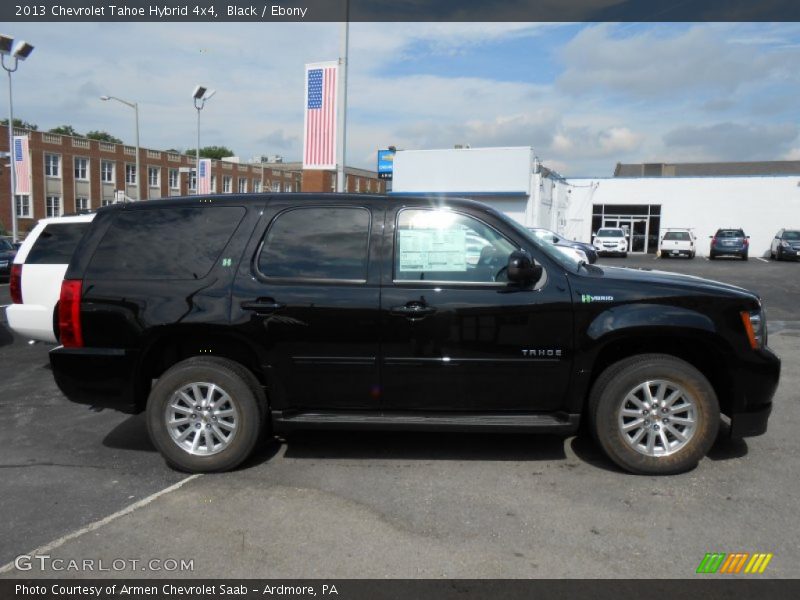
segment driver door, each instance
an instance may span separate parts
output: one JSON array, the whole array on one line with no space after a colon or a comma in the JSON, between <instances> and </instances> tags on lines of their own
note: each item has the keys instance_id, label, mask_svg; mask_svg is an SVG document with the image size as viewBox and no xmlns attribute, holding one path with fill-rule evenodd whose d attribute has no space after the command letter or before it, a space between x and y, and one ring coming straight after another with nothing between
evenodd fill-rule
<instances>
[{"instance_id":1,"label":"driver door","mask_svg":"<svg viewBox=\"0 0 800 600\"><path fill-rule=\"evenodd\" d=\"M520 247L477 215L440 208L401 208L387 219L387 235L394 239L393 264L385 274L381 293L382 357L382 408L388 410L453 411L546 411L561 408L569 379L572 339L572 312L564 274L554 269L544 273L538 285L527 287L510 285L505 275L509 254Z\"/></svg>"}]
</instances>

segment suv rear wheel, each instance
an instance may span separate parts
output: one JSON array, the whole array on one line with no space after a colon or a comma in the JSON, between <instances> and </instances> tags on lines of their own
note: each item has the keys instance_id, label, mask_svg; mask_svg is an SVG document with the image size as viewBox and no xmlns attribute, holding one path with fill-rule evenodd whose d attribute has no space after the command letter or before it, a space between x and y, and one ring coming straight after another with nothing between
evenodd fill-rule
<instances>
[{"instance_id":1,"label":"suv rear wheel","mask_svg":"<svg viewBox=\"0 0 800 600\"><path fill-rule=\"evenodd\" d=\"M254 375L238 363L227 359L207 357L194 357L176 364L159 378L149 396L147 406L147 424L151 439L171 467L188 472L218 472L233 469L246 459L255 448L261 434L266 410L266 398Z\"/></svg>"},{"instance_id":2,"label":"suv rear wheel","mask_svg":"<svg viewBox=\"0 0 800 600\"><path fill-rule=\"evenodd\" d=\"M691 470L708 451L716 438L719 426L720 412L715 392L709 382L696 368L682 360L668 355L651 354L632 357L621 361L607 368L593 386L589 402L589 412L593 434L609 458L625 470L640 474L673 474Z\"/></svg>"}]
</instances>

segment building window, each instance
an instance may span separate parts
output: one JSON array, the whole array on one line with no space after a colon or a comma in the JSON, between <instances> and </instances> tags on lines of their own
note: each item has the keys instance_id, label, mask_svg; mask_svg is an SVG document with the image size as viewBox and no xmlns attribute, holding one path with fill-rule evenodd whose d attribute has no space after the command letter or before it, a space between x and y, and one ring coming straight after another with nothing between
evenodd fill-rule
<instances>
[{"instance_id":1,"label":"building window","mask_svg":"<svg viewBox=\"0 0 800 600\"><path fill-rule=\"evenodd\" d=\"M253 190L253 191L257 193L261 192L261 183L259 179L253 179L253 184L252 182Z\"/></svg>"},{"instance_id":2,"label":"building window","mask_svg":"<svg viewBox=\"0 0 800 600\"><path fill-rule=\"evenodd\" d=\"M101 206L106 206L110 205L114 203L114 199L104 198L101 201Z\"/></svg>"},{"instance_id":3,"label":"building window","mask_svg":"<svg viewBox=\"0 0 800 600\"><path fill-rule=\"evenodd\" d=\"M189 189L192 190L196 190L196 187L197 175L195 170L192 170L189 175Z\"/></svg>"},{"instance_id":4,"label":"building window","mask_svg":"<svg viewBox=\"0 0 800 600\"><path fill-rule=\"evenodd\" d=\"M115 183L115 164L111 161L101 161L101 178L102 182L107 183Z\"/></svg>"},{"instance_id":5,"label":"building window","mask_svg":"<svg viewBox=\"0 0 800 600\"><path fill-rule=\"evenodd\" d=\"M238 183L238 192L241 193L246 193L247 191L247 178L239 178Z\"/></svg>"},{"instance_id":6,"label":"building window","mask_svg":"<svg viewBox=\"0 0 800 600\"><path fill-rule=\"evenodd\" d=\"M76 157L74 160L74 167L75 179L80 180L88 180L88 159Z\"/></svg>"},{"instance_id":7,"label":"building window","mask_svg":"<svg viewBox=\"0 0 800 600\"><path fill-rule=\"evenodd\" d=\"M272 191L275 192L280 192L281 186L280 182L279 181L275 181L272 185Z\"/></svg>"},{"instance_id":8,"label":"building window","mask_svg":"<svg viewBox=\"0 0 800 600\"><path fill-rule=\"evenodd\" d=\"M210 185L210 189L211 193L216 193L217 188L216 183L216 175L211 174L211 178Z\"/></svg>"},{"instance_id":9,"label":"building window","mask_svg":"<svg viewBox=\"0 0 800 600\"><path fill-rule=\"evenodd\" d=\"M223 179L223 193L231 193L232 191L232 178L229 176L224 176Z\"/></svg>"},{"instance_id":10,"label":"building window","mask_svg":"<svg viewBox=\"0 0 800 600\"><path fill-rule=\"evenodd\" d=\"M179 171L176 169L169 169L169 187L172 189L179 189Z\"/></svg>"},{"instance_id":11,"label":"building window","mask_svg":"<svg viewBox=\"0 0 800 600\"><path fill-rule=\"evenodd\" d=\"M355 192L357 192L357 193L361 191L361 179L359 178L355 178Z\"/></svg>"},{"instance_id":12,"label":"building window","mask_svg":"<svg viewBox=\"0 0 800 600\"><path fill-rule=\"evenodd\" d=\"M60 177L60 156L53 154L44 154L45 164L45 175L51 177Z\"/></svg>"},{"instance_id":13,"label":"building window","mask_svg":"<svg viewBox=\"0 0 800 600\"><path fill-rule=\"evenodd\" d=\"M290 182L285 184L284 189L285 192L292 192L292 183Z\"/></svg>"},{"instance_id":14,"label":"building window","mask_svg":"<svg viewBox=\"0 0 800 600\"><path fill-rule=\"evenodd\" d=\"M88 211L90 207L89 200L87 197L76 197L75 202L75 206L76 212Z\"/></svg>"},{"instance_id":15,"label":"building window","mask_svg":"<svg viewBox=\"0 0 800 600\"><path fill-rule=\"evenodd\" d=\"M160 167L148 167L148 182L150 187L160 187Z\"/></svg>"},{"instance_id":16,"label":"building window","mask_svg":"<svg viewBox=\"0 0 800 600\"><path fill-rule=\"evenodd\" d=\"M16 195L17 217L20 218L32 218L31 210L30 197L29 195Z\"/></svg>"},{"instance_id":17,"label":"building window","mask_svg":"<svg viewBox=\"0 0 800 600\"><path fill-rule=\"evenodd\" d=\"M57 196L46 196L45 211L45 216L48 218L61 216L63 213L61 197Z\"/></svg>"},{"instance_id":18,"label":"building window","mask_svg":"<svg viewBox=\"0 0 800 600\"><path fill-rule=\"evenodd\" d=\"M125 164L125 180L127 184L135 185L137 183L137 179L136 166L132 164Z\"/></svg>"}]
</instances>

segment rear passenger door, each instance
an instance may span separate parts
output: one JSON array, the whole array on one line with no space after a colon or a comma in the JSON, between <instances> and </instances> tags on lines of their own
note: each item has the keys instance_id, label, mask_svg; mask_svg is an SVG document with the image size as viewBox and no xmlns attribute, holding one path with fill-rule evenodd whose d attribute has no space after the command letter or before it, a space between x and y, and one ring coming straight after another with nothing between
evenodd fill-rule
<instances>
[{"instance_id":1,"label":"rear passenger door","mask_svg":"<svg viewBox=\"0 0 800 600\"><path fill-rule=\"evenodd\" d=\"M376 258L382 239L384 207L369 200L339 201L286 198L274 198L268 205L240 268L232 300L232 323L245 335L259 346L263 357L272 410L313 409L375 409L378 395L379 315L380 275Z\"/></svg>"}]
</instances>

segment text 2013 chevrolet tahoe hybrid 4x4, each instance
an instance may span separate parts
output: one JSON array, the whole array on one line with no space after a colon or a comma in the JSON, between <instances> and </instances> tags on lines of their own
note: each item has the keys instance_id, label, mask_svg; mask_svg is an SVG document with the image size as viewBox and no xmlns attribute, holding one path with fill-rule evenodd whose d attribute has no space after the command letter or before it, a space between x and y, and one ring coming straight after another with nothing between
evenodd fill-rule
<instances>
[{"instance_id":1,"label":"text 2013 chevrolet tahoe hybrid 4x4","mask_svg":"<svg viewBox=\"0 0 800 600\"><path fill-rule=\"evenodd\" d=\"M151 438L170 465L190 471L219 471L233 468L249 456L262 434L304 428L412 429L573 433L584 419L609 458L636 473L676 473L693 467L706 453L717 435L721 413L728 416L735 437L764 434L781 363L767 346L765 317L758 296L739 287L676 274L582 264L531 236L526 229L488 206L467 200L318 194L185 197L101 208L73 256L64 281L59 306L60 346L50 352L53 373L62 391L72 400L134 412L145 410Z\"/></svg>"}]
</instances>

